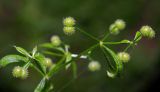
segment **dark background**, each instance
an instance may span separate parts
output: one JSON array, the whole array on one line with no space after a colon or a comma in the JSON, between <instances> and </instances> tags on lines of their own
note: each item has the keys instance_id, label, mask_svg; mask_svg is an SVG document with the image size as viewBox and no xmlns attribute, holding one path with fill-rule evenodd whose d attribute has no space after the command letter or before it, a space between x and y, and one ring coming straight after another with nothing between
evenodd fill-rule
<instances>
[{"instance_id":1,"label":"dark background","mask_svg":"<svg viewBox=\"0 0 160 92\"><path fill-rule=\"evenodd\" d=\"M71 45L71 49L70 50L74 53L78 53L85 49L93 44L93 40L89 39L85 36L81 34L77 33L74 35L69 37L64 35L63 30L62 19L68 16L72 16L77 20L77 24L81 26L84 30L93 35L97 37L101 37L105 31L107 31L110 24L114 22L115 20L120 18L125 20L127 24L127 28L119 35L110 37L109 40L118 41L125 38L129 39L133 39L135 32L143 25L148 25L152 26L156 33L156 38L151 40L146 39L144 38L138 45L136 49L132 51L131 56L132 56L131 61L125 65L123 75L121 78L116 78L114 79L108 78L104 67L98 72L92 73L87 70L87 61L79 61L79 76L77 80L72 81L72 74L69 70L68 72L63 71L56 75L52 82L55 84L55 90L59 90L62 92L160 92L160 51L159 47L160 14L160 0L0 0L0 56L2 57L9 54L17 53L13 47L13 45L21 46L30 51L34 46L44 42L48 42L52 35L59 35L64 42ZM29 78L25 80L16 79L12 77L12 68L18 64L14 64L0 70L0 92L33 92L34 89L39 82L42 77L33 69L29 69ZM105 66L105 61L103 56L99 50L96 50L96 54L93 55L94 59L98 60L102 64ZM121 46L112 46L118 52L125 48ZM67 87L63 88L66 83L71 82Z\"/></svg>"}]
</instances>

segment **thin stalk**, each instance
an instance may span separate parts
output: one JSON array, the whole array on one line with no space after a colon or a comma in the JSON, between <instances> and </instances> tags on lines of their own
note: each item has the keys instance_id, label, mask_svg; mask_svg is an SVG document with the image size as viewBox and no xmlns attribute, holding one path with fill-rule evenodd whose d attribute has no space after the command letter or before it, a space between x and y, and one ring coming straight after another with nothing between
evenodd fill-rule
<instances>
[{"instance_id":1,"label":"thin stalk","mask_svg":"<svg viewBox=\"0 0 160 92\"><path fill-rule=\"evenodd\" d=\"M124 44L130 44L127 42L103 42L103 44L111 45Z\"/></svg>"},{"instance_id":2,"label":"thin stalk","mask_svg":"<svg viewBox=\"0 0 160 92\"><path fill-rule=\"evenodd\" d=\"M132 45L133 44L129 44L124 50L125 53Z\"/></svg>"},{"instance_id":3,"label":"thin stalk","mask_svg":"<svg viewBox=\"0 0 160 92\"><path fill-rule=\"evenodd\" d=\"M107 39L110 35L110 33L106 33L103 39L101 40L103 41Z\"/></svg>"},{"instance_id":4,"label":"thin stalk","mask_svg":"<svg viewBox=\"0 0 160 92\"><path fill-rule=\"evenodd\" d=\"M80 59L81 56L91 50L95 49L99 44L99 43L92 46L80 53L77 57L76 59L75 57L75 59L68 62L64 64L55 65L58 67L52 68L55 70L49 70L52 71L47 74L49 78L50 77L54 74L53 73L60 71L62 69L64 69L62 68L74 61L78 61L76 60ZM63 62L64 61L66 57L62 57L59 62Z\"/></svg>"},{"instance_id":5,"label":"thin stalk","mask_svg":"<svg viewBox=\"0 0 160 92\"><path fill-rule=\"evenodd\" d=\"M48 74L47 73L48 77L50 77L56 72L60 70L62 62L65 60L66 56L63 56L58 62L56 65L56 67L51 68L49 73Z\"/></svg>"},{"instance_id":6,"label":"thin stalk","mask_svg":"<svg viewBox=\"0 0 160 92\"><path fill-rule=\"evenodd\" d=\"M82 33L94 40L98 41L99 43L99 39L98 39L90 34L81 29L77 27L75 28L80 31Z\"/></svg>"},{"instance_id":7,"label":"thin stalk","mask_svg":"<svg viewBox=\"0 0 160 92\"><path fill-rule=\"evenodd\" d=\"M22 67L25 69L29 69L27 68L31 65L31 61L29 61Z\"/></svg>"},{"instance_id":8,"label":"thin stalk","mask_svg":"<svg viewBox=\"0 0 160 92\"><path fill-rule=\"evenodd\" d=\"M78 55L77 58L74 59L77 60L82 56L83 56L83 54L87 53L87 52L92 50L98 46L99 44L100 43L96 44L85 50Z\"/></svg>"},{"instance_id":9,"label":"thin stalk","mask_svg":"<svg viewBox=\"0 0 160 92\"><path fill-rule=\"evenodd\" d=\"M139 36L131 42L133 42L133 44L130 43L124 50L125 53L131 46L132 46L136 44L135 41L138 39L140 39L138 38L142 36Z\"/></svg>"}]
</instances>

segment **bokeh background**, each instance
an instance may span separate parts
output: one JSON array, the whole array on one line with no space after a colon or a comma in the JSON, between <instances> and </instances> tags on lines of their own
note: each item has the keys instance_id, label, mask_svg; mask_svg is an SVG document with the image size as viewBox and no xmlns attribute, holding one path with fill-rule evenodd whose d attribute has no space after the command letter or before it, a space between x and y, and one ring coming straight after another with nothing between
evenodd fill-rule
<instances>
[{"instance_id":1,"label":"bokeh background","mask_svg":"<svg viewBox=\"0 0 160 92\"><path fill-rule=\"evenodd\" d=\"M135 32L143 25L151 25L156 32L156 38L151 40L145 39L141 40L140 44L132 51L131 56L132 56L131 61L125 64L123 75L121 78L117 78L113 79L107 77L105 70L106 62L102 54L99 50L95 50L96 54L93 55L94 59L99 61L103 66L102 70L98 72L92 73L87 70L88 61L81 60L78 64L79 77L77 79L70 82L72 79L72 74L69 70L68 72L63 71L57 74L53 80L53 82L55 85L55 90L61 92L160 92L160 47L159 49L160 43L159 33L160 27L160 0L0 0L0 57L10 54L17 53L13 47L14 45L21 46L28 50L30 50L36 45L40 44L44 42L49 42L51 35L59 35L64 42L71 45L71 52L78 53L90 46L94 43L94 41L79 33L78 32L74 35L69 37L64 35L63 30L62 19L68 16L72 16L77 20L77 24L81 26L84 30L93 35L97 37L102 37L104 32L108 31L108 26L112 23L117 19L123 19L127 22L127 27L120 35L111 37L107 40L118 41L125 38L129 39L133 39ZM21 80L13 78L11 73L13 67L18 64L14 64L0 70L0 92L33 92L34 89L39 82L42 77L33 69L29 69L29 78L26 80ZM118 52L125 48L123 46L112 46L113 49ZM70 83L69 85L65 86L69 81Z\"/></svg>"}]
</instances>

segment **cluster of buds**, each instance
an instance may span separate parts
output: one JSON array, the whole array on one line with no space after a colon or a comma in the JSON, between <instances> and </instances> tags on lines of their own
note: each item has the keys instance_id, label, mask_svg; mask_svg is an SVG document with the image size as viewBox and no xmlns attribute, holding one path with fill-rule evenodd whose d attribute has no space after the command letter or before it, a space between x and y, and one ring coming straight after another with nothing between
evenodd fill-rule
<instances>
[{"instance_id":1,"label":"cluster of buds","mask_svg":"<svg viewBox=\"0 0 160 92\"><path fill-rule=\"evenodd\" d=\"M51 44L52 42L53 46L57 46L56 47L61 45L61 43L62 43L60 38L58 37L60 36L54 35L51 37Z\"/></svg>"},{"instance_id":2,"label":"cluster of buds","mask_svg":"<svg viewBox=\"0 0 160 92\"><path fill-rule=\"evenodd\" d=\"M75 26L74 28L75 22L76 22L74 18L70 17L68 17L64 19L63 22L64 27L63 30L66 35L71 35L75 33Z\"/></svg>"},{"instance_id":3,"label":"cluster of buds","mask_svg":"<svg viewBox=\"0 0 160 92\"><path fill-rule=\"evenodd\" d=\"M140 30L141 33L144 37L153 38L155 37L155 31L149 26L142 26Z\"/></svg>"},{"instance_id":4,"label":"cluster of buds","mask_svg":"<svg viewBox=\"0 0 160 92\"><path fill-rule=\"evenodd\" d=\"M101 64L97 61L91 61L88 65L89 70L93 72L96 71L100 70L101 68Z\"/></svg>"},{"instance_id":5,"label":"cluster of buds","mask_svg":"<svg viewBox=\"0 0 160 92\"><path fill-rule=\"evenodd\" d=\"M45 62L44 63L46 67L50 67L54 64L53 63L51 58L45 58Z\"/></svg>"},{"instance_id":6,"label":"cluster of buds","mask_svg":"<svg viewBox=\"0 0 160 92\"><path fill-rule=\"evenodd\" d=\"M125 63L129 61L130 59L130 55L126 52L119 52L117 55L120 61L121 61Z\"/></svg>"},{"instance_id":7,"label":"cluster of buds","mask_svg":"<svg viewBox=\"0 0 160 92\"><path fill-rule=\"evenodd\" d=\"M119 34L120 31L124 29L126 25L124 21L120 19L117 19L114 23L110 25L109 30L111 34L115 35Z\"/></svg>"},{"instance_id":8,"label":"cluster of buds","mask_svg":"<svg viewBox=\"0 0 160 92\"><path fill-rule=\"evenodd\" d=\"M28 70L23 68L24 67L17 66L15 67L14 68L12 72L13 76L17 78L26 79L28 76Z\"/></svg>"}]
</instances>

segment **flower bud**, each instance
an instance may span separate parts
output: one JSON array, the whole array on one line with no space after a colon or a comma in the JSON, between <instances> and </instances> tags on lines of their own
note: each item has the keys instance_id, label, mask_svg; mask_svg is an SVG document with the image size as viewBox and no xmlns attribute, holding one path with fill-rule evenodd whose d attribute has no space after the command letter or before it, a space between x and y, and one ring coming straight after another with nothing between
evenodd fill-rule
<instances>
[{"instance_id":1,"label":"flower bud","mask_svg":"<svg viewBox=\"0 0 160 92\"><path fill-rule=\"evenodd\" d=\"M115 35L119 34L120 30L123 30L124 29L126 25L124 21L120 19L117 19L114 23L110 25L109 30L111 34Z\"/></svg>"},{"instance_id":2,"label":"flower bud","mask_svg":"<svg viewBox=\"0 0 160 92\"><path fill-rule=\"evenodd\" d=\"M101 66L99 62L95 61L91 61L88 66L89 70L93 72L96 71L100 70Z\"/></svg>"},{"instance_id":3,"label":"flower bud","mask_svg":"<svg viewBox=\"0 0 160 92\"><path fill-rule=\"evenodd\" d=\"M21 72L21 76L19 76L23 79L26 79L28 76L28 70L23 68L22 68Z\"/></svg>"},{"instance_id":4,"label":"flower bud","mask_svg":"<svg viewBox=\"0 0 160 92\"><path fill-rule=\"evenodd\" d=\"M123 30L126 26L125 22L121 19L117 19L115 22L116 27L120 30Z\"/></svg>"},{"instance_id":5,"label":"flower bud","mask_svg":"<svg viewBox=\"0 0 160 92\"><path fill-rule=\"evenodd\" d=\"M18 66L17 66L15 67L14 67L12 72L13 76L14 77L18 78L19 76L20 78L21 74L22 67Z\"/></svg>"},{"instance_id":6,"label":"flower bud","mask_svg":"<svg viewBox=\"0 0 160 92\"><path fill-rule=\"evenodd\" d=\"M72 17L68 17L64 19L63 22L64 26L71 27L75 25L75 19Z\"/></svg>"},{"instance_id":7,"label":"flower bud","mask_svg":"<svg viewBox=\"0 0 160 92\"><path fill-rule=\"evenodd\" d=\"M114 25L116 24L111 24L109 28L111 34L115 35L119 34L119 29Z\"/></svg>"},{"instance_id":8,"label":"flower bud","mask_svg":"<svg viewBox=\"0 0 160 92\"><path fill-rule=\"evenodd\" d=\"M55 46L59 46L61 43L61 41L59 37L55 35L51 37L51 43Z\"/></svg>"},{"instance_id":9,"label":"flower bud","mask_svg":"<svg viewBox=\"0 0 160 92\"><path fill-rule=\"evenodd\" d=\"M64 27L63 30L66 35L71 35L75 33L75 27Z\"/></svg>"},{"instance_id":10,"label":"flower bud","mask_svg":"<svg viewBox=\"0 0 160 92\"><path fill-rule=\"evenodd\" d=\"M140 30L141 34L145 37L154 38L155 36L155 31L149 26L142 26Z\"/></svg>"},{"instance_id":11,"label":"flower bud","mask_svg":"<svg viewBox=\"0 0 160 92\"><path fill-rule=\"evenodd\" d=\"M46 67L51 67L53 64L52 59L49 58L45 58L45 62L44 63Z\"/></svg>"},{"instance_id":12,"label":"flower bud","mask_svg":"<svg viewBox=\"0 0 160 92\"><path fill-rule=\"evenodd\" d=\"M124 52L119 52L117 56L118 56L119 60L120 60L125 63L129 61L130 59L130 55L128 53Z\"/></svg>"},{"instance_id":13,"label":"flower bud","mask_svg":"<svg viewBox=\"0 0 160 92\"><path fill-rule=\"evenodd\" d=\"M17 78L21 78L24 79L28 77L28 70L24 69L23 67L17 66L15 67L14 68L12 72L13 76Z\"/></svg>"}]
</instances>

